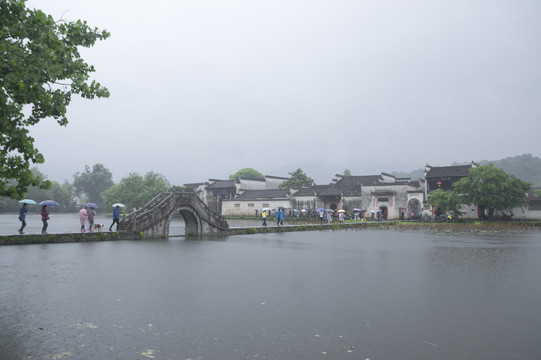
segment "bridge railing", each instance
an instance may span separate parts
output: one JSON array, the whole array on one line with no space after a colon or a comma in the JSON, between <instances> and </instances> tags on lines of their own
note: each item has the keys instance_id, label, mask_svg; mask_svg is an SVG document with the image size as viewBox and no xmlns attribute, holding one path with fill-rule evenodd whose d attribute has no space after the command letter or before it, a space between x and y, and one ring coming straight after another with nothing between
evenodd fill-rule
<instances>
[{"instance_id":1,"label":"bridge railing","mask_svg":"<svg viewBox=\"0 0 541 360\"><path fill-rule=\"evenodd\" d=\"M172 210L177 206L182 205L189 205L202 217L209 223L222 230L227 230L229 227L225 218L214 212L198 197L194 193L174 192L162 192L146 204L141 208L129 214L120 221L120 228L123 230L129 230L133 232L137 232L152 226L156 224L157 220L169 215Z\"/></svg>"},{"instance_id":2,"label":"bridge railing","mask_svg":"<svg viewBox=\"0 0 541 360\"><path fill-rule=\"evenodd\" d=\"M174 194L169 192L163 192L158 195L141 208L127 215L120 223L120 229L129 230L136 232L140 229L152 226L155 221L158 214L164 214L175 205Z\"/></svg>"},{"instance_id":3,"label":"bridge railing","mask_svg":"<svg viewBox=\"0 0 541 360\"><path fill-rule=\"evenodd\" d=\"M206 221L223 230L229 229L229 226L226 220L220 215L211 210L199 197L195 196L191 193L176 192L175 196L177 200L177 203L184 203L189 202L192 206L201 216L205 217Z\"/></svg>"}]
</instances>

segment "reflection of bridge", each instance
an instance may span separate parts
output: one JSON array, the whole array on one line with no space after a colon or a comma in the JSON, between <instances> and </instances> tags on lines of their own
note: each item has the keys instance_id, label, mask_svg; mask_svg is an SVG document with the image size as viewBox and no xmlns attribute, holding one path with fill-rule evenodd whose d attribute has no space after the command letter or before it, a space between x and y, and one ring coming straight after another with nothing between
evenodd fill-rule
<instances>
[{"instance_id":1,"label":"reflection of bridge","mask_svg":"<svg viewBox=\"0 0 541 360\"><path fill-rule=\"evenodd\" d=\"M192 235L210 234L228 230L229 228L225 218L211 211L194 193L172 192L163 192L153 199L142 208L128 215L120 221L120 229L136 233L143 232L144 236L150 238L163 237L167 237L169 233L169 227L171 219L175 214L179 213L183 216L185 224L185 235Z\"/></svg>"}]
</instances>

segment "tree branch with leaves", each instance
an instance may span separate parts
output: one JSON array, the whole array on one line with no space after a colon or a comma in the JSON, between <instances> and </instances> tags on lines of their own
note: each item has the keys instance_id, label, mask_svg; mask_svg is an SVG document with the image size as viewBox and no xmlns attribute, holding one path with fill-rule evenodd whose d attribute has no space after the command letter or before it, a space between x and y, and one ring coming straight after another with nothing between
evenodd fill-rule
<instances>
[{"instance_id":1,"label":"tree branch with leaves","mask_svg":"<svg viewBox=\"0 0 541 360\"><path fill-rule=\"evenodd\" d=\"M40 10L26 8L25 0L0 1L0 180L0 196L7 196L13 198L22 198L30 185L46 188L51 184L31 172L30 165L45 162L44 157L34 145L34 139L29 134L28 127L36 124L43 119L52 117L62 126L68 125L66 110L74 94L90 99L109 96L109 91L95 81L90 81L90 74L95 71L94 67L86 63L80 56L79 47L91 47L99 40L104 40L111 36L108 32L89 27L85 21L68 22L57 21Z\"/></svg>"}]
</instances>

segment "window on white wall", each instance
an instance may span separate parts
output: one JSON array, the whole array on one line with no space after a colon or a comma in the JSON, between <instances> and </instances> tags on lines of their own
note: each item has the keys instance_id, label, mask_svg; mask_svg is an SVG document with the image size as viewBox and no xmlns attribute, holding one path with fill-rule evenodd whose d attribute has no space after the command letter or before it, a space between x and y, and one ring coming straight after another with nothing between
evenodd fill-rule
<instances>
[{"instance_id":1,"label":"window on white wall","mask_svg":"<svg viewBox=\"0 0 541 360\"><path fill-rule=\"evenodd\" d=\"M238 203L237 203L233 205L237 208L240 208L240 204Z\"/></svg>"},{"instance_id":2,"label":"window on white wall","mask_svg":"<svg viewBox=\"0 0 541 360\"><path fill-rule=\"evenodd\" d=\"M248 206L249 207L253 208L254 206L254 204L253 203L249 203Z\"/></svg>"}]
</instances>

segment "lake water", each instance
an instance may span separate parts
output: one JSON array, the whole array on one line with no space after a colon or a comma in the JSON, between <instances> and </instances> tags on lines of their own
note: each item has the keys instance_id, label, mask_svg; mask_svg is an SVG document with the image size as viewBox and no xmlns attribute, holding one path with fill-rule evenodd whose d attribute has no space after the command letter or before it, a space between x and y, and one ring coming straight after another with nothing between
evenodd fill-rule
<instances>
[{"instance_id":1,"label":"lake water","mask_svg":"<svg viewBox=\"0 0 541 360\"><path fill-rule=\"evenodd\" d=\"M48 224L47 232L51 234L56 233L68 233L79 232L81 227L79 217L77 213L54 213L54 210L50 211L50 217ZM18 219L18 212L11 214L0 214L0 235L16 235L22 223ZM24 229L25 234L41 234L42 226L41 215L37 214L27 214L26 221L27 225ZM177 215L172 218L170 226L170 235L175 236L184 235L185 232L183 219L181 215ZM263 222L255 220L228 220L230 227L245 227L260 226ZM112 215L98 213L95 217L94 224L101 224L105 225L104 231L108 231L109 227L112 223ZM270 227L274 224L270 219L268 221ZM88 221L85 227L88 231Z\"/></svg>"},{"instance_id":2,"label":"lake water","mask_svg":"<svg viewBox=\"0 0 541 360\"><path fill-rule=\"evenodd\" d=\"M193 240L182 237L157 240L11 246L0 246L0 359L372 359L537 359L541 353L541 284L541 232L434 235L420 232L366 231L351 230L212 237Z\"/></svg>"}]
</instances>

